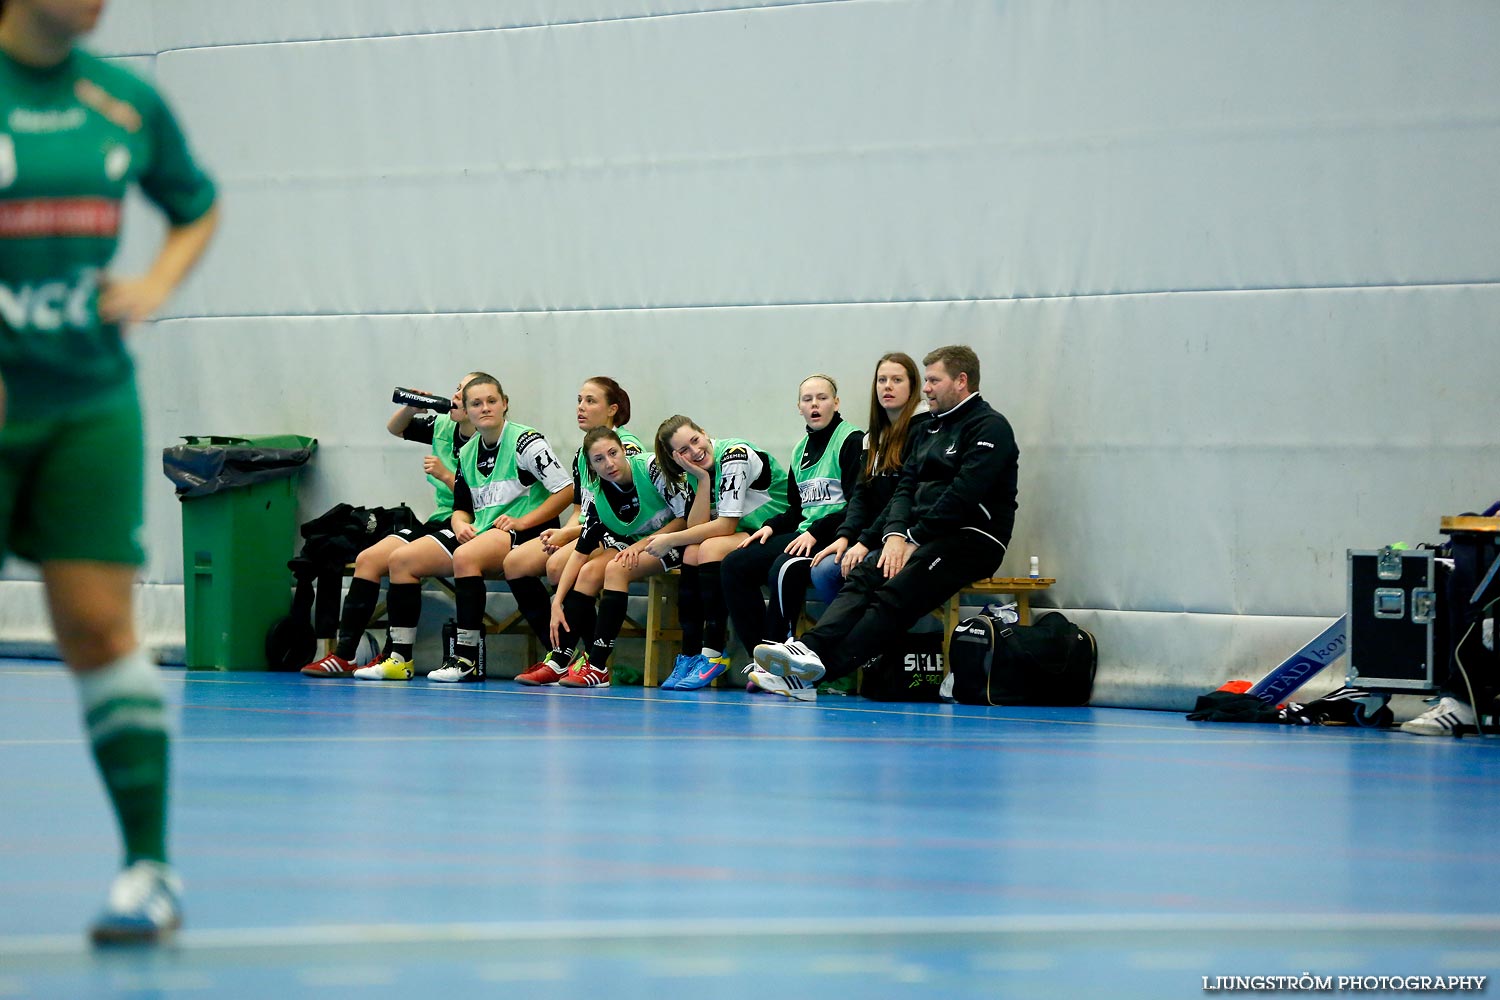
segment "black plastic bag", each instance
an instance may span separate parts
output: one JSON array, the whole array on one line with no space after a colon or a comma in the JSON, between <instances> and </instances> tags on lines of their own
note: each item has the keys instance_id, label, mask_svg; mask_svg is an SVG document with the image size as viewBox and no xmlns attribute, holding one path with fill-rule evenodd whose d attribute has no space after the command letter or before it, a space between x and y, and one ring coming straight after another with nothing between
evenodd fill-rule
<instances>
[{"instance_id":1,"label":"black plastic bag","mask_svg":"<svg viewBox=\"0 0 1500 1000\"><path fill-rule=\"evenodd\" d=\"M217 494L222 491L294 476L306 465L317 447L317 440L289 435L277 435L260 439L220 436L188 437L183 444L163 449L163 472L174 484L179 499L190 499ZM307 443L296 447L274 447L299 441Z\"/></svg>"}]
</instances>

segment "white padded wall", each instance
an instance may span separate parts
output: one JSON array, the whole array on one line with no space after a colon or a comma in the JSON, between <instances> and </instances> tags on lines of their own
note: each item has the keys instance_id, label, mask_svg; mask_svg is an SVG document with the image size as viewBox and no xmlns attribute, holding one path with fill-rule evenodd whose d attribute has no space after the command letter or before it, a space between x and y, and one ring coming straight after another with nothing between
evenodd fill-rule
<instances>
[{"instance_id":1,"label":"white padded wall","mask_svg":"<svg viewBox=\"0 0 1500 1000\"><path fill-rule=\"evenodd\" d=\"M505 380L517 414L572 451L571 394L586 375L615 373L635 396L639 434L676 410L786 454L800 432L790 399L802 374L825 368L844 380L845 415L864 421L869 372L881 351L971 342L983 359L983 393L1013 420L1023 450L1021 507L1011 573L1033 552L1061 579L1055 600L1101 626L1104 698L1180 704L1207 673L1277 660L1304 615L1308 637L1343 607L1344 548L1436 538L1437 517L1486 504L1494 495L1500 186L1500 8L1486 2L1263 3L849 0L809 3L535 0L530 3L117 0L98 40L105 51L147 59L224 189L225 226L208 262L138 343L156 446L183 432L294 430L323 442L304 502L313 513L338 499L425 504L415 451L383 434L391 384L445 388L466 368L487 367ZM162 479L150 506L151 581L178 581L177 513Z\"/></svg>"}]
</instances>

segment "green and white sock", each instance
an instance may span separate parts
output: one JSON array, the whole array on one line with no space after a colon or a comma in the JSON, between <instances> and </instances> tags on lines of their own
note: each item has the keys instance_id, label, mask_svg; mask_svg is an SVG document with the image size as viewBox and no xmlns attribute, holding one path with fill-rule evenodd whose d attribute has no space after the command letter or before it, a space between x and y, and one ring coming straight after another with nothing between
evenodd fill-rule
<instances>
[{"instance_id":1,"label":"green and white sock","mask_svg":"<svg viewBox=\"0 0 1500 1000\"><path fill-rule=\"evenodd\" d=\"M166 818L169 750L168 723L161 672L139 649L92 672L75 674L86 728L98 769L111 798L125 843L126 866L142 859L166 863Z\"/></svg>"}]
</instances>

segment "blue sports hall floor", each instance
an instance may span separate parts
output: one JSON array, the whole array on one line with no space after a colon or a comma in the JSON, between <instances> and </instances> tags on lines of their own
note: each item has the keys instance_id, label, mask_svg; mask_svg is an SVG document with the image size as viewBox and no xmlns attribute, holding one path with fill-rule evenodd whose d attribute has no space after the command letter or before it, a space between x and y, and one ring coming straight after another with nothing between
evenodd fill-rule
<instances>
[{"instance_id":1,"label":"blue sports hall floor","mask_svg":"<svg viewBox=\"0 0 1500 1000\"><path fill-rule=\"evenodd\" d=\"M890 705L826 696L815 706L735 692L564 691L495 683L460 686L309 681L295 675L167 671L180 720L174 760L173 849L187 886L185 929L171 949L90 954L82 937L118 861L117 835L80 732L72 682L56 663L0 660L0 997L504 997L860 997L1202 997L1220 976L1447 976L1500 975L1500 740L1423 739L1392 732L1189 723L1179 714L1126 710Z\"/></svg>"}]
</instances>

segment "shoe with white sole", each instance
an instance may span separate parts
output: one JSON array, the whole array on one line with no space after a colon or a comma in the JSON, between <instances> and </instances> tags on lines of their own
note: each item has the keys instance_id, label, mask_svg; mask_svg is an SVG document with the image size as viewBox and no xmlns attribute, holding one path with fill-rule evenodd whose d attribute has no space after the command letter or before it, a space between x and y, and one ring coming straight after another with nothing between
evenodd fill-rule
<instances>
[{"instance_id":1,"label":"shoe with white sole","mask_svg":"<svg viewBox=\"0 0 1500 1000\"><path fill-rule=\"evenodd\" d=\"M1443 696L1433 707L1421 715L1402 724L1400 728L1404 732L1425 736L1446 736L1476 732L1476 714L1470 705L1449 696Z\"/></svg>"},{"instance_id":2,"label":"shoe with white sole","mask_svg":"<svg viewBox=\"0 0 1500 1000\"><path fill-rule=\"evenodd\" d=\"M816 702L818 695L816 684L808 684L793 676L785 677L777 676L757 666L750 668L748 675L750 683L746 690L751 690L751 685L764 692L778 695L802 702Z\"/></svg>"},{"instance_id":3,"label":"shoe with white sole","mask_svg":"<svg viewBox=\"0 0 1500 1000\"><path fill-rule=\"evenodd\" d=\"M431 671L426 675L429 681L450 683L481 682L486 679L484 668L467 658L455 655L448 658L441 667Z\"/></svg>"},{"instance_id":4,"label":"shoe with white sole","mask_svg":"<svg viewBox=\"0 0 1500 1000\"><path fill-rule=\"evenodd\" d=\"M414 671L412 662L393 654L378 663L357 669L353 676L358 680L391 681L408 681L412 679Z\"/></svg>"},{"instance_id":5,"label":"shoe with white sole","mask_svg":"<svg viewBox=\"0 0 1500 1000\"><path fill-rule=\"evenodd\" d=\"M182 883L170 867L161 862L138 861L121 871L112 883L105 910L91 927L90 938L95 946L159 944L169 940L182 923L180 902Z\"/></svg>"},{"instance_id":6,"label":"shoe with white sole","mask_svg":"<svg viewBox=\"0 0 1500 1000\"><path fill-rule=\"evenodd\" d=\"M794 677L809 684L815 684L826 674L826 669L817 653L799 641L792 640L787 642L761 644L754 649L754 658L757 665L769 673L781 677Z\"/></svg>"}]
</instances>

